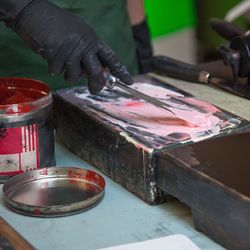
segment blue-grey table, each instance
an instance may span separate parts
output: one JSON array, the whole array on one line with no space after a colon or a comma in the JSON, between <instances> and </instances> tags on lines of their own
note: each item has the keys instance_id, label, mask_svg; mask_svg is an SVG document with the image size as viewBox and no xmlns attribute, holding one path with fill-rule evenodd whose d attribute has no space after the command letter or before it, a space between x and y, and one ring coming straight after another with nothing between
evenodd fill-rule
<instances>
[{"instance_id":1,"label":"blue-grey table","mask_svg":"<svg viewBox=\"0 0 250 250\"><path fill-rule=\"evenodd\" d=\"M150 206L135 196L124 189L108 177L104 176L106 183L105 197L100 204L88 211L75 215L58 218L38 218L30 217L18 214L9 210L4 204L1 192L0 209L0 215L18 232L37 249L61 249L71 250L76 249L96 249L111 246L161 237L173 234L183 234L187 236L197 245L202 249L221 249L218 245L201 233L197 232L194 228L189 207L177 201L175 201L155 206ZM58 166L75 166L94 170L101 174L101 173L68 151L62 145L56 144L56 157Z\"/></svg>"}]
</instances>

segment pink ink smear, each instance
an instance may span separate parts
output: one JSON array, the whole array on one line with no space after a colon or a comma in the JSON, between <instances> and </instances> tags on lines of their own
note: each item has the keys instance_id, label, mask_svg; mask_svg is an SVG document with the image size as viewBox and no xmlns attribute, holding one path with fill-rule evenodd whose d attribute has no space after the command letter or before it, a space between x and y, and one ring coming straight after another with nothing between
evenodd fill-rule
<instances>
[{"instance_id":1,"label":"pink ink smear","mask_svg":"<svg viewBox=\"0 0 250 250\"><path fill-rule=\"evenodd\" d=\"M101 117L114 125L118 126L123 130L131 134L143 136L144 140L153 142L154 147L160 148L169 143L169 138L174 134L180 134L179 139L172 139L178 142L185 142L189 140L197 141L217 135L225 128L234 127L239 125L240 121L224 113L213 105L204 101L194 98L186 97L181 94L160 86L157 86L146 83L135 83L132 87L144 93L160 100L168 104L170 109L174 114L144 101L145 100L134 99L134 96L125 97L125 92L119 89L119 94L114 99L114 93L105 90L98 100L94 99L88 93L76 94L77 98L83 98L91 103L91 109L98 113ZM156 142L157 138L161 138L161 142Z\"/></svg>"}]
</instances>

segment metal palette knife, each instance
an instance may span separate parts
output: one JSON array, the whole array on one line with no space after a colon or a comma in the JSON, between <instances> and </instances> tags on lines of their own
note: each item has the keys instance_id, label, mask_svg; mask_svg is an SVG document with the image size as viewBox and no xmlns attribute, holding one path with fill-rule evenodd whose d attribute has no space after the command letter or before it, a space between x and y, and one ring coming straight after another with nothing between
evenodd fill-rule
<instances>
[{"instance_id":1,"label":"metal palette knife","mask_svg":"<svg viewBox=\"0 0 250 250\"><path fill-rule=\"evenodd\" d=\"M111 74L110 73L107 77L106 83L106 87L110 88L108 89L113 89L114 87L118 87L121 89L125 90L125 91L138 99L144 100L145 101L155 106L165 110L166 111L171 114L176 116L177 118L181 120L185 123L189 123L189 125L194 126L194 127L199 125L197 124L191 123L187 121L186 120L186 119L177 114L169 108L172 108L172 106L168 104L150 96L139 91L133 88L132 88L125 84L120 80L116 77Z\"/></svg>"}]
</instances>

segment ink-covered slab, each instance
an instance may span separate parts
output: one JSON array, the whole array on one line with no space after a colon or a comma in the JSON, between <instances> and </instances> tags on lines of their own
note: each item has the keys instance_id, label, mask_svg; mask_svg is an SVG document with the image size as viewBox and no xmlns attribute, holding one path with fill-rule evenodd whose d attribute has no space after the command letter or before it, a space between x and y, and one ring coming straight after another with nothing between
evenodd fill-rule
<instances>
[{"instance_id":1,"label":"ink-covered slab","mask_svg":"<svg viewBox=\"0 0 250 250\"><path fill-rule=\"evenodd\" d=\"M136 83L132 87L165 103L168 107L169 111L160 108L126 92L116 87L111 90L105 89L97 96L90 95L86 87L77 87L57 91L54 95L55 117L57 136L70 150L101 170L129 190L151 204L161 202L163 198L157 188L155 181L155 153L159 151L166 151L172 148L204 140L213 137L235 132L241 132L250 128L250 122L225 111L211 104L194 97L189 94L148 75L137 76Z\"/></svg>"},{"instance_id":2,"label":"ink-covered slab","mask_svg":"<svg viewBox=\"0 0 250 250\"><path fill-rule=\"evenodd\" d=\"M156 181L159 188L169 194L177 198L191 207L192 214L196 228L206 234L211 238L228 249L250 249L250 239L249 235L250 229L250 167L249 162L250 132L235 134L223 136L186 145L164 152L159 152L157 163L157 176Z\"/></svg>"}]
</instances>

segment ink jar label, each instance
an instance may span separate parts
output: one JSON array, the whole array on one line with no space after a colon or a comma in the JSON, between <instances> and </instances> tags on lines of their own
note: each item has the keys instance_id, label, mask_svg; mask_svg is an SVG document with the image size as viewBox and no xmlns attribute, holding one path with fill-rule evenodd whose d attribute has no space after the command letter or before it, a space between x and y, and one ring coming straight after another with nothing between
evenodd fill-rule
<instances>
[{"instance_id":1,"label":"ink jar label","mask_svg":"<svg viewBox=\"0 0 250 250\"><path fill-rule=\"evenodd\" d=\"M24 172L28 170L37 169L39 168L39 156L38 152L39 152L38 132L36 124L29 125L15 128L0 128L0 167L1 171L7 175L11 175L20 173Z\"/></svg>"}]
</instances>

